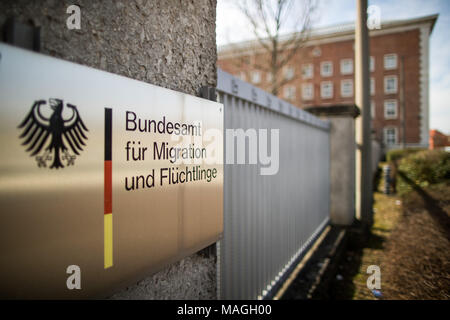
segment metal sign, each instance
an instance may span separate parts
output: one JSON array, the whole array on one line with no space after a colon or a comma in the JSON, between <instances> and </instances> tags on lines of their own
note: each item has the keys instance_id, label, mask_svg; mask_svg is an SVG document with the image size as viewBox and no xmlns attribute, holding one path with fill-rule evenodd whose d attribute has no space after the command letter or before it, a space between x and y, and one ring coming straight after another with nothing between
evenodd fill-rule
<instances>
[{"instance_id":1,"label":"metal sign","mask_svg":"<svg viewBox=\"0 0 450 320\"><path fill-rule=\"evenodd\" d=\"M195 252L218 240L223 232L223 105L218 103L5 45L0 43L0 149L0 298L42 298L99 297L140 277L158 271L164 266ZM77 285L69 285L71 269L78 272Z\"/></svg>"}]
</instances>

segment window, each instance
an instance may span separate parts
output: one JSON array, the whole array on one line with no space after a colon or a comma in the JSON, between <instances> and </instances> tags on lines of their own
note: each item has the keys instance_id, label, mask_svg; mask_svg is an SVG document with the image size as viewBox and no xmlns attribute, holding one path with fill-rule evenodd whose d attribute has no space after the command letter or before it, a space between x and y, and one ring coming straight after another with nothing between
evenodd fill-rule
<instances>
[{"instance_id":1,"label":"window","mask_svg":"<svg viewBox=\"0 0 450 320\"><path fill-rule=\"evenodd\" d=\"M331 61L321 62L321 75L324 77L328 77L333 75L333 65Z\"/></svg>"},{"instance_id":2,"label":"window","mask_svg":"<svg viewBox=\"0 0 450 320\"><path fill-rule=\"evenodd\" d=\"M372 78L370 80L370 95L373 95L371 96L375 95L375 80L376 79Z\"/></svg>"},{"instance_id":3,"label":"window","mask_svg":"<svg viewBox=\"0 0 450 320\"><path fill-rule=\"evenodd\" d=\"M384 88L385 94L390 94L397 93L397 77L395 76L386 76L384 79Z\"/></svg>"},{"instance_id":4,"label":"window","mask_svg":"<svg viewBox=\"0 0 450 320\"><path fill-rule=\"evenodd\" d=\"M251 74L251 79L252 83L257 84L259 84L261 81L261 73L258 71L253 71Z\"/></svg>"},{"instance_id":5,"label":"window","mask_svg":"<svg viewBox=\"0 0 450 320\"><path fill-rule=\"evenodd\" d=\"M345 75L354 73L353 72L353 60L351 59L343 59L342 58L340 67L341 71L341 74Z\"/></svg>"},{"instance_id":6,"label":"window","mask_svg":"<svg viewBox=\"0 0 450 320\"><path fill-rule=\"evenodd\" d=\"M395 54L387 54L385 55L384 56L384 67L386 70L390 70L398 68L397 67L397 55Z\"/></svg>"},{"instance_id":7,"label":"window","mask_svg":"<svg viewBox=\"0 0 450 320\"><path fill-rule=\"evenodd\" d=\"M302 65L302 78L305 79L309 79L313 78L313 64L304 64L306 65Z\"/></svg>"},{"instance_id":8,"label":"window","mask_svg":"<svg viewBox=\"0 0 450 320\"><path fill-rule=\"evenodd\" d=\"M374 101L371 101L371 118L374 119L375 119L376 105Z\"/></svg>"},{"instance_id":9,"label":"window","mask_svg":"<svg viewBox=\"0 0 450 320\"><path fill-rule=\"evenodd\" d=\"M341 96L344 97L352 97L353 95L353 80L349 79L347 79L341 81Z\"/></svg>"},{"instance_id":10,"label":"window","mask_svg":"<svg viewBox=\"0 0 450 320\"><path fill-rule=\"evenodd\" d=\"M315 47L312 51L312 56L317 57L321 56L322 51L321 50L319 47Z\"/></svg>"},{"instance_id":11,"label":"window","mask_svg":"<svg viewBox=\"0 0 450 320\"><path fill-rule=\"evenodd\" d=\"M267 72L266 81L269 83L271 83L273 78L272 75L273 74L269 72L268 74Z\"/></svg>"},{"instance_id":12,"label":"window","mask_svg":"<svg viewBox=\"0 0 450 320\"><path fill-rule=\"evenodd\" d=\"M329 81L327 81L321 83L321 97L324 98L332 98L333 96L333 82Z\"/></svg>"},{"instance_id":13,"label":"window","mask_svg":"<svg viewBox=\"0 0 450 320\"><path fill-rule=\"evenodd\" d=\"M239 75L239 77L242 81L246 81L246 76L245 72L241 71Z\"/></svg>"},{"instance_id":14,"label":"window","mask_svg":"<svg viewBox=\"0 0 450 320\"><path fill-rule=\"evenodd\" d=\"M384 128L384 141L386 145L393 145L397 143L397 128L393 127L386 127L388 128Z\"/></svg>"},{"instance_id":15,"label":"window","mask_svg":"<svg viewBox=\"0 0 450 320\"><path fill-rule=\"evenodd\" d=\"M397 118L397 100L386 100L384 103L384 114L386 119L393 119Z\"/></svg>"},{"instance_id":16,"label":"window","mask_svg":"<svg viewBox=\"0 0 450 320\"><path fill-rule=\"evenodd\" d=\"M284 89L284 95L285 99L290 100L294 100L295 98L295 87L293 86L286 86Z\"/></svg>"},{"instance_id":17,"label":"window","mask_svg":"<svg viewBox=\"0 0 450 320\"><path fill-rule=\"evenodd\" d=\"M372 55L370 58L370 72L374 72L375 70L375 59Z\"/></svg>"},{"instance_id":18,"label":"window","mask_svg":"<svg viewBox=\"0 0 450 320\"><path fill-rule=\"evenodd\" d=\"M293 67L286 67L285 69L284 76L286 80L290 80L294 78L295 71Z\"/></svg>"},{"instance_id":19,"label":"window","mask_svg":"<svg viewBox=\"0 0 450 320\"><path fill-rule=\"evenodd\" d=\"M314 87L312 83L307 83L302 85L302 99L305 100L312 100L314 96Z\"/></svg>"}]
</instances>

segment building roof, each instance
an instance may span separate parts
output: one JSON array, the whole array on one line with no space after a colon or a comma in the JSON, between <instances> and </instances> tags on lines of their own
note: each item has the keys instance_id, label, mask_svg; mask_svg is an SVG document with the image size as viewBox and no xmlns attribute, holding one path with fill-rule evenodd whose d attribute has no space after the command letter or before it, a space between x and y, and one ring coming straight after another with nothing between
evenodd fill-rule
<instances>
[{"instance_id":1,"label":"building roof","mask_svg":"<svg viewBox=\"0 0 450 320\"><path fill-rule=\"evenodd\" d=\"M323 27L310 30L307 35L307 42L311 42L342 37L354 36L355 30L355 22L349 22L351 23L346 23ZM429 32L431 33L438 18L438 14L431 15L407 19L397 20L389 20L381 21L381 29L370 30L370 36L374 36L386 30L404 27L417 26L425 24L429 24L430 26ZM249 40L240 42L224 45L218 47L218 55L225 54L232 52L243 51L260 46L258 40ZM280 37L281 42L291 39L296 33L290 33ZM263 41L268 41L268 39L263 39Z\"/></svg>"}]
</instances>

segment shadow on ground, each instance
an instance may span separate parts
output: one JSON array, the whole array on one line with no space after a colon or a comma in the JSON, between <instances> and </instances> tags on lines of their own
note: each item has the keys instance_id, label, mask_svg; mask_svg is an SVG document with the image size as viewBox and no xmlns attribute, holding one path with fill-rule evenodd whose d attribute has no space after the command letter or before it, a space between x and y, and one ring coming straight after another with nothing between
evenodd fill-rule
<instances>
[{"instance_id":1,"label":"shadow on ground","mask_svg":"<svg viewBox=\"0 0 450 320\"><path fill-rule=\"evenodd\" d=\"M395 196L389 196L379 193L374 193L375 207L374 224L369 235L358 232L349 231L347 248L340 261L337 271L328 287L314 298L321 299L376 299L366 285L368 276L366 272L368 265L378 265L381 269L383 299L450 299L450 188L449 183L422 188L412 181L402 172L397 172L405 181L410 184L414 191L407 194L401 199Z\"/></svg>"},{"instance_id":2,"label":"shadow on ground","mask_svg":"<svg viewBox=\"0 0 450 320\"><path fill-rule=\"evenodd\" d=\"M430 215L435 221L437 226L441 229L442 233L448 238L446 239L450 241L450 218L441 206L440 203L440 199L433 198L430 193L426 191L409 178L404 172L398 170L398 175L411 186L416 193L422 198L424 206ZM444 198L444 202L448 202L448 200ZM450 195L447 196L450 198Z\"/></svg>"}]
</instances>

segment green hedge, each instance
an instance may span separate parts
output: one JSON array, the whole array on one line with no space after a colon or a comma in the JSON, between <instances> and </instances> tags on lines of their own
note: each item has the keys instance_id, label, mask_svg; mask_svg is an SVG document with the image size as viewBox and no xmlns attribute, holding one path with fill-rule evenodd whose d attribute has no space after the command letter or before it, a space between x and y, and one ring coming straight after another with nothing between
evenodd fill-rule
<instances>
[{"instance_id":1,"label":"green hedge","mask_svg":"<svg viewBox=\"0 0 450 320\"><path fill-rule=\"evenodd\" d=\"M386 157L387 162L394 162L399 160L410 155L421 151L425 151L427 149L419 148L409 148L405 149L397 149L387 152Z\"/></svg>"},{"instance_id":2,"label":"green hedge","mask_svg":"<svg viewBox=\"0 0 450 320\"><path fill-rule=\"evenodd\" d=\"M439 150L427 150L425 151L415 152L406 157L401 158L399 162L397 178L398 180L397 187L397 191L400 195L406 193L412 190L412 185L414 184L422 188L432 184L435 184L445 182L450 182L450 153Z\"/></svg>"}]
</instances>

